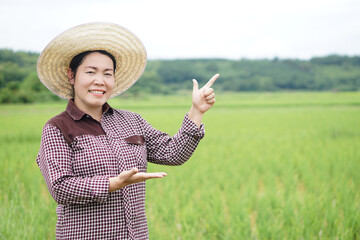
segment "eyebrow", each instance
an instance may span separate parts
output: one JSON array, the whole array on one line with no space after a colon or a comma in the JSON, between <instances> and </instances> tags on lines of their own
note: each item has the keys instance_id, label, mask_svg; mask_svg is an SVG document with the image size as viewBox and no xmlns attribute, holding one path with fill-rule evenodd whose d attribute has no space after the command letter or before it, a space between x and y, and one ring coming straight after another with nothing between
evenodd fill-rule
<instances>
[{"instance_id":1,"label":"eyebrow","mask_svg":"<svg viewBox=\"0 0 360 240\"><path fill-rule=\"evenodd\" d=\"M98 70L98 68L93 66L87 66L84 68L90 68L96 70ZM113 68L108 68L103 71L114 71Z\"/></svg>"}]
</instances>

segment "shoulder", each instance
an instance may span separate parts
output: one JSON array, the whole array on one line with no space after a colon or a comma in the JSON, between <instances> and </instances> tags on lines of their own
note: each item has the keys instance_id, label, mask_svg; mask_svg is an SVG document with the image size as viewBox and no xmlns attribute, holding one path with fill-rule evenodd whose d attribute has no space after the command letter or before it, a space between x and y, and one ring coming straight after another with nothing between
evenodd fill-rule
<instances>
[{"instance_id":1,"label":"shoulder","mask_svg":"<svg viewBox=\"0 0 360 240\"><path fill-rule=\"evenodd\" d=\"M44 128L50 129L52 129L52 131L56 131L60 137L61 136L69 145L72 141L73 137L74 134L70 134L74 132L78 132L75 127L76 125L74 119L65 111L57 115L52 118L46 123Z\"/></svg>"},{"instance_id":2,"label":"shoulder","mask_svg":"<svg viewBox=\"0 0 360 240\"><path fill-rule=\"evenodd\" d=\"M59 128L49 123L46 123L43 127L42 131L41 140L41 146L45 147L45 146L49 147L54 146L62 146L62 145L65 141L64 137Z\"/></svg>"},{"instance_id":3,"label":"shoulder","mask_svg":"<svg viewBox=\"0 0 360 240\"><path fill-rule=\"evenodd\" d=\"M63 112L55 116L49 120L48 120L47 124L49 124L55 127L60 128L62 128L59 126L73 122L73 119L68 115L66 111Z\"/></svg>"}]
</instances>

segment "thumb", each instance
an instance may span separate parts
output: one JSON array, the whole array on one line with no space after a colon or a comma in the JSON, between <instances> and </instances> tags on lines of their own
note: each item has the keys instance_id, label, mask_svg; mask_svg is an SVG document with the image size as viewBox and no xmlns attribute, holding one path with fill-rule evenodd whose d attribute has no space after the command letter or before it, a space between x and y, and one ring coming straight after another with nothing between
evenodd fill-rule
<instances>
[{"instance_id":1,"label":"thumb","mask_svg":"<svg viewBox=\"0 0 360 240\"><path fill-rule=\"evenodd\" d=\"M193 80L193 92L198 91L199 90L198 85L198 84L197 80L193 79L192 82Z\"/></svg>"},{"instance_id":2,"label":"thumb","mask_svg":"<svg viewBox=\"0 0 360 240\"><path fill-rule=\"evenodd\" d=\"M136 172L137 174L139 170L135 167L136 168L132 168L131 170L126 171L126 175L125 173L126 177L130 178L128 177L130 177L136 174Z\"/></svg>"}]
</instances>

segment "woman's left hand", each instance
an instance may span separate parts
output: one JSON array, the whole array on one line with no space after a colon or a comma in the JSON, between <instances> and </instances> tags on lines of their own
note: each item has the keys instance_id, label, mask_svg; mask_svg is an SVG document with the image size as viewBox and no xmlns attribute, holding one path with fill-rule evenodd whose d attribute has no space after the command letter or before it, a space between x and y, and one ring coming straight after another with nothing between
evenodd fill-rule
<instances>
[{"instance_id":1,"label":"woman's left hand","mask_svg":"<svg viewBox=\"0 0 360 240\"><path fill-rule=\"evenodd\" d=\"M203 114L211 108L215 103L215 96L214 91L211 87L216 80L219 76L219 74L216 74L200 89L199 90L198 83L194 78L193 81L193 86L192 101L193 107L201 113Z\"/></svg>"},{"instance_id":2,"label":"woman's left hand","mask_svg":"<svg viewBox=\"0 0 360 240\"><path fill-rule=\"evenodd\" d=\"M198 83L194 78L193 81L192 104L188 117L199 127L201 124L203 114L211 108L215 103L215 95L214 91L211 87L216 80L219 76L219 74L215 74L203 87L199 89Z\"/></svg>"}]
</instances>

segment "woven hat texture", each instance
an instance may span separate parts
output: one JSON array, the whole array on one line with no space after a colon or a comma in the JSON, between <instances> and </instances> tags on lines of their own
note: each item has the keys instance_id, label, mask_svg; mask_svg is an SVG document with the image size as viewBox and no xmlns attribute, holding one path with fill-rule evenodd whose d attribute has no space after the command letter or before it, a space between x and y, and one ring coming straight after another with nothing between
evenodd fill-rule
<instances>
[{"instance_id":1,"label":"woven hat texture","mask_svg":"<svg viewBox=\"0 0 360 240\"><path fill-rule=\"evenodd\" d=\"M140 40L131 32L125 28L116 24L110 23L88 23L71 28L59 35L50 42L40 54L37 65L37 70L38 76L41 81L47 88L60 97L65 99L69 99L73 98L73 88L68 78L67 73L70 63L74 56L86 51L99 50L105 50L114 56L116 60L115 85L113 91L112 97L119 95L133 85L140 77L145 69L147 61L146 49Z\"/></svg>"}]
</instances>

